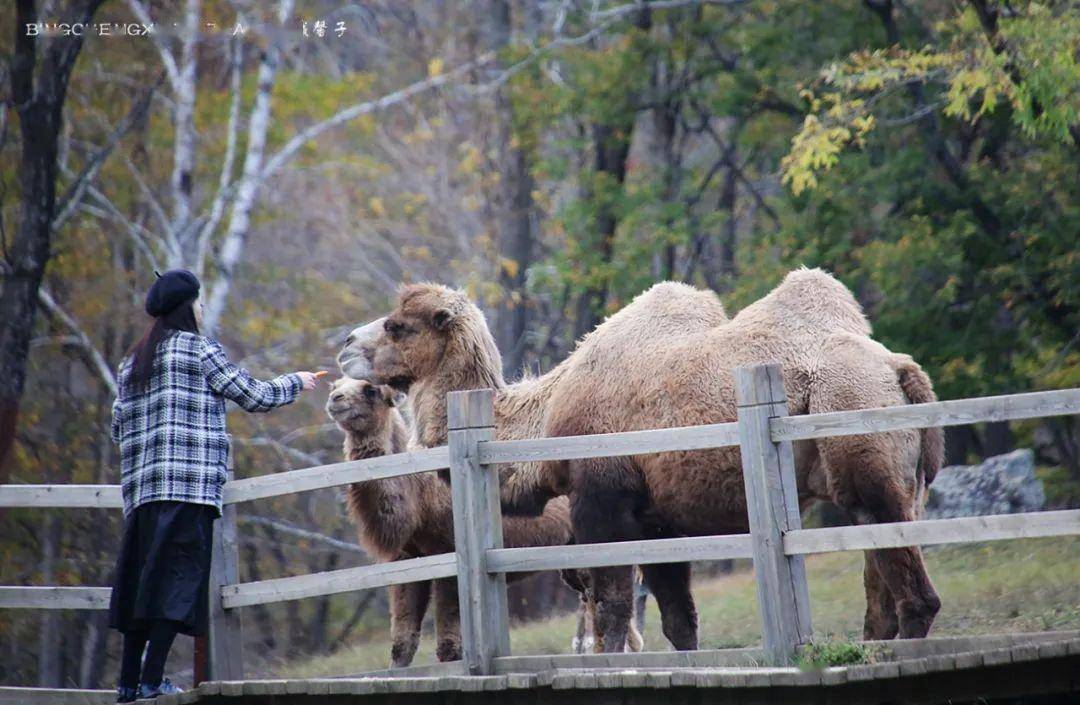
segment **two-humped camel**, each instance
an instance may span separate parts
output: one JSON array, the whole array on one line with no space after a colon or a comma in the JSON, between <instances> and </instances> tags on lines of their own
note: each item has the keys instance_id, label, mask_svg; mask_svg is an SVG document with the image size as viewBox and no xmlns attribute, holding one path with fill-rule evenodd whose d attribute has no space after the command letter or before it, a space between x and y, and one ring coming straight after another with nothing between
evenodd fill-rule
<instances>
[{"instance_id":1,"label":"two-humped camel","mask_svg":"<svg viewBox=\"0 0 1080 705\"><path fill-rule=\"evenodd\" d=\"M892 353L869 338L870 328L856 300L842 284L820 270L793 271L775 291L731 320L693 331L679 328L654 338L609 337L601 330L620 319L622 311L589 335L548 380L545 433L530 432L530 436L611 432L735 421L731 371L735 366L775 361L783 367L791 414L866 408L935 400L929 378L908 356ZM644 537L746 532L746 512L738 449L724 449L541 464L523 464L503 479L505 509L534 511L554 495L570 495L577 542L625 540ZM799 492L804 504L818 498L834 501L860 523L910 520L918 516L924 491L941 464L942 440L938 429L824 439L795 444ZM431 378L433 370L449 367L476 386L499 386L498 365L476 363L464 350L494 347L462 293L426 285L404 288L375 351L375 373L386 380ZM916 547L869 552L864 580L867 594L865 635L874 638L925 636L940 605ZM677 649L697 648L697 627L687 565L646 566L646 580L661 606L664 633ZM605 568L591 571L598 604L598 628L605 646L622 644L630 619L629 569ZM456 330L458 339L450 346L448 331ZM459 319L469 322L462 330L454 326Z\"/></svg>"},{"instance_id":2,"label":"two-humped camel","mask_svg":"<svg viewBox=\"0 0 1080 705\"><path fill-rule=\"evenodd\" d=\"M546 436L567 436L730 422L737 419L732 369L772 361L781 365L791 415L936 401L929 378L909 356L893 353L870 338L870 326L851 291L822 270L793 270L770 294L740 312L731 321L704 331L688 332L657 345L628 347L594 340L578 364L569 368L550 398ZM507 478L505 495L508 510L536 511L551 496L570 495L575 541L586 543L668 536L746 533L748 526L739 448L544 463L536 475ZM830 500L847 512L852 521L860 524L914 520L920 515L926 488L942 464L943 446L940 428L816 439L793 444L800 503L804 508L815 500ZM941 605L917 547L868 551L864 575L867 603L864 627L865 638L924 637ZM645 578L661 609L663 633L677 649L697 649L697 623L687 563L643 567ZM592 569L599 632L616 641L629 620L629 570L617 568Z\"/></svg>"}]
</instances>

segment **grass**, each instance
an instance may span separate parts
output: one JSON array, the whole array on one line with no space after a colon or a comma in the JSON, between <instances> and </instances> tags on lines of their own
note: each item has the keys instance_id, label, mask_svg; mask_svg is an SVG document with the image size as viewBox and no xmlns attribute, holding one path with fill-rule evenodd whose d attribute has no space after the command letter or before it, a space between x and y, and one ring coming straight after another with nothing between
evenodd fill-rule
<instances>
[{"instance_id":1,"label":"grass","mask_svg":"<svg viewBox=\"0 0 1080 705\"><path fill-rule=\"evenodd\" d=\"M873 660L874 653L869 647L849 641L829 640L825 641L816 641L803 648L797 661L798 665L803 668L818 669L830 666L839 666L868 663Z\"/></svg>"},{"instance_id":2,"label":"grass","mask_svg":"<svg viewBox=\"0 0 1080 705\"><path fill-rule=\"evenodd\" d=\"M934 627L933 635L950 635L1080 629L1080 536L960 545L928 549L925 553L928 569L944 604ZM837 553L808 557L807 566L816 643L828 645L822 658L851 658L855 655L836 645L860 639L865 605L861 576L863 561L861 553ZM695 582L694 592L699 614L701 648L727 648L760 644L760 630L753 573L745 564L733 574ZM358 641L330 655L267 666L267 672L282 677L314 677L343 674L387 667L389 648L388 629L374 639ZM514 654L568 653L577 618L570 614L543 621L516 625L510 634ZM659 630L659 617L654 600L649 598L645 639L648 650L670 649ZM415 664L434 661L432 638L425 633Z\"/></svg>"}]
</instances>

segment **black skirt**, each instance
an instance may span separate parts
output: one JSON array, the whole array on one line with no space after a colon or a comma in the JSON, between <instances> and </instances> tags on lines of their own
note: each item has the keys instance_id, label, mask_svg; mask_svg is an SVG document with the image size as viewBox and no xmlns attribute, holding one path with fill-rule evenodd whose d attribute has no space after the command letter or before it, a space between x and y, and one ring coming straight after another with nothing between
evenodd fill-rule
<instances>
[{"instance_id":1,"label":"black skirt","mask_svg":"<svg viewBox=\"0 0 1080 705\"><path fill-rule=\"evenodd\" d=\"M126 520L122 545L116 569L110 603L110 627L123 632L142 631L148 628L150 620L163 619L175 622L180 633L196 636L205 634L208 609L207 599L212 547L213 523L218 511L212 506L185 502L160 501L143 504L136 508Z\"/></svg>"}]
</instances>

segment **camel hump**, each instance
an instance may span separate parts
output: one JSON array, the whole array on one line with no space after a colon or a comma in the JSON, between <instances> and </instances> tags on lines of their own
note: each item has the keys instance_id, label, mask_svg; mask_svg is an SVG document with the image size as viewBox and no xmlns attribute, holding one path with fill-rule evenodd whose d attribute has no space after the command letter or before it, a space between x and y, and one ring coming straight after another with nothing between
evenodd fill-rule
<instances>
[{"instance_id":1,"label":"camel hump","mask_svg":"<svg viewBox=\"0 0 1080 705\"><path fill-rule=\"evenodd\" d=\"M816 335L845 332L858 336L870 337L872 329L859 303L851 291L840 281L824 270L803 268L791 271L769 294L746 307L735 316L733 322L752 330L780 330L785 335Z\"/></svg>"},{"instance_id":2,"label":"camel hump","mask_svg":"<svg viewBox=\"0 0 1080 705\"><path fill-rule=\"evenodd\" d=\"M893 354L890 359L890 364L896 373L898 382L909 403L916 404L936 402L937 396L933 389L932 381L922 368L910 356L902 354ZM927 488L931 485L943 463L944 453L944 442L942 429L938 427L922 429L919 465L919 471Z\"/></svg>"}]
</instances>

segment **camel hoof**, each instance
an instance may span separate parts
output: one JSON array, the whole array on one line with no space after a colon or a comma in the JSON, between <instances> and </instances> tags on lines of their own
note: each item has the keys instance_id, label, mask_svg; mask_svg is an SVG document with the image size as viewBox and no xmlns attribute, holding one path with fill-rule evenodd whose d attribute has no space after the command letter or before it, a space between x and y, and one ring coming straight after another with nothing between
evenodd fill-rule
<instances>
[{"instance_id":1,"label":"camel hoof","mask_svg":"<svg viewBox=\"0 0 1080 705\"><path fill-rule=\"evenodd\" d=\"M436 657L439 662L456 661L462 658L460 643L449 641L440 641L436 650Z\"/></svg>"},{"instance_id":2,"label":"camel hoof","mask_svg":"<svg viewBox=\"0 0 1080 705\"><path fill-rule=\"evenodd\" d=\"M929 633L934 620L941 607L940 598L935 594L931 594L918 603L912 602L898 604L899 620L899 638L925 638Z\"/></svg>"}]
</instances>

